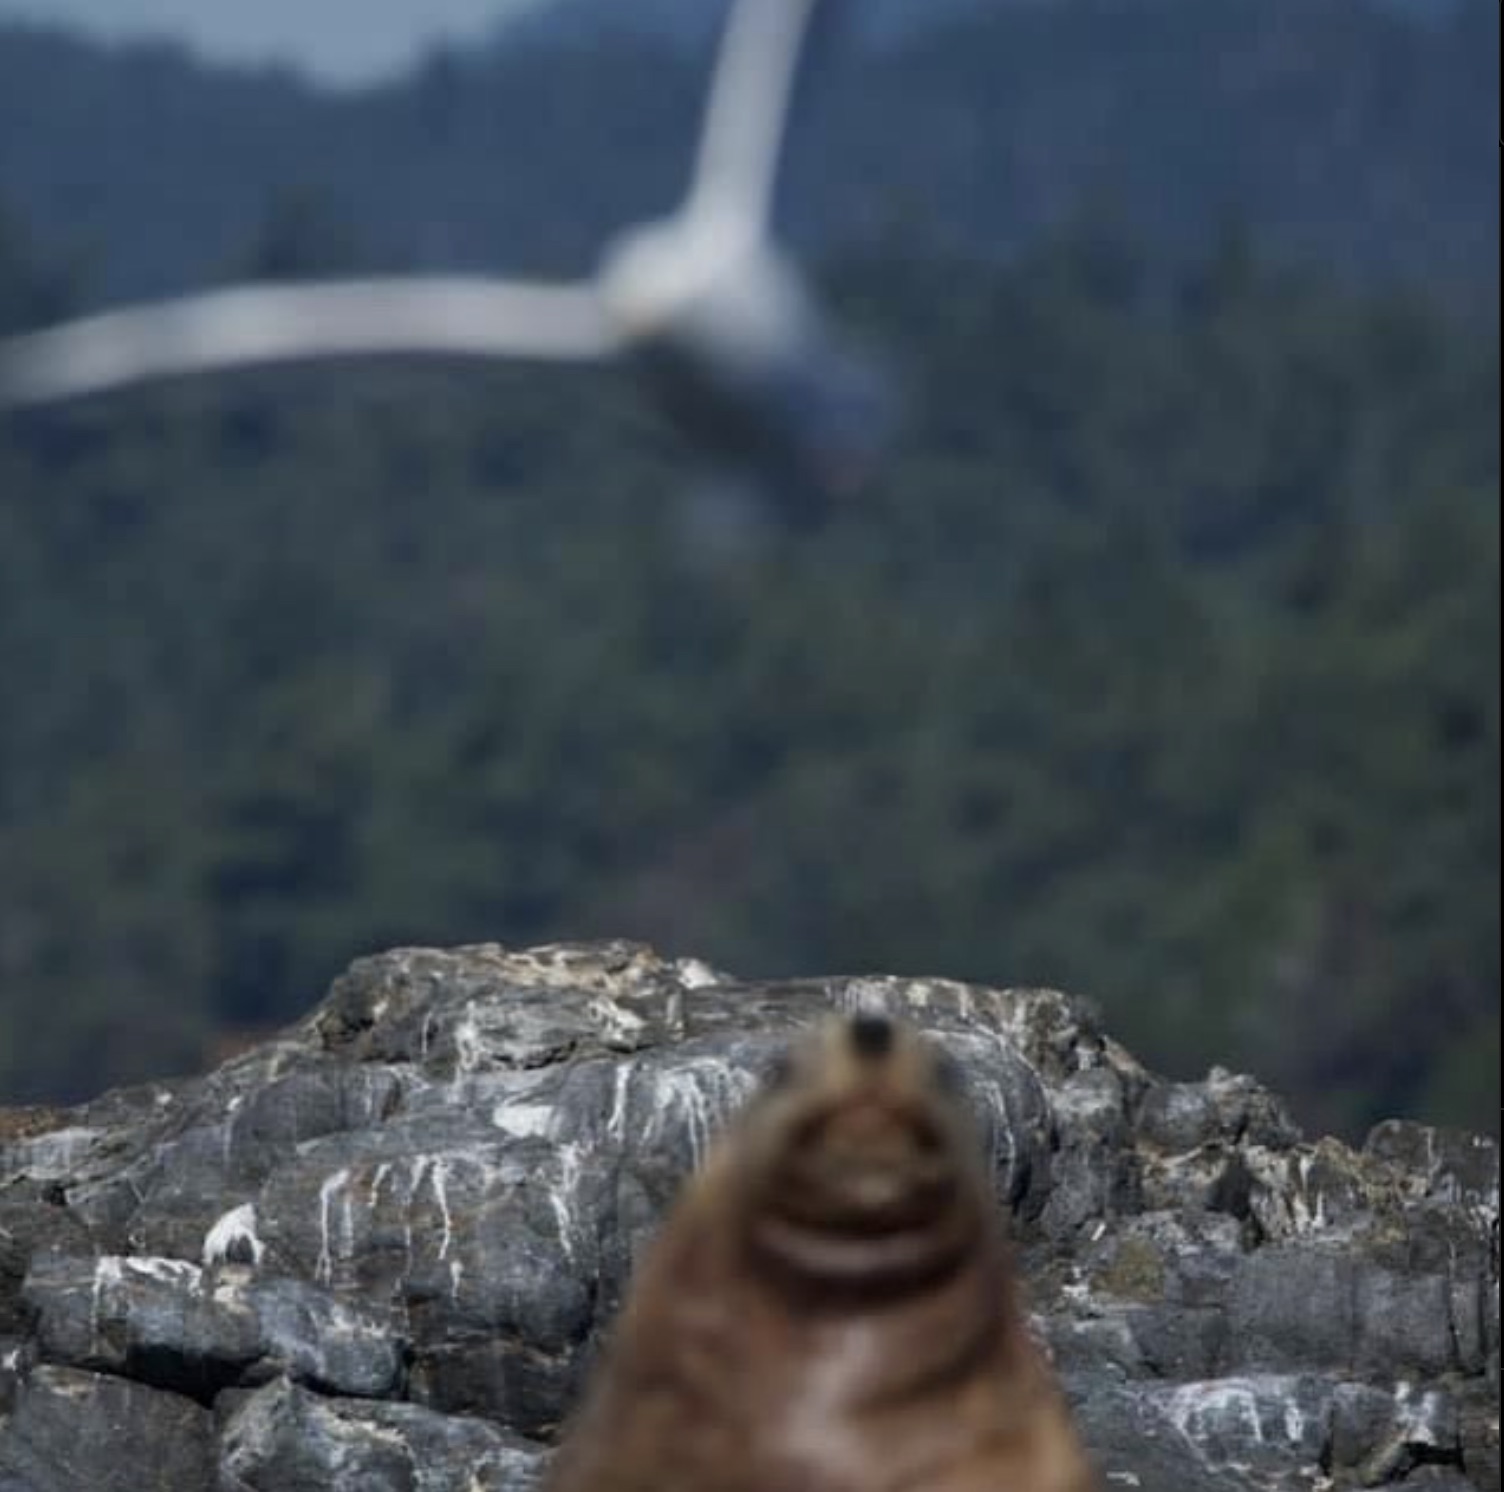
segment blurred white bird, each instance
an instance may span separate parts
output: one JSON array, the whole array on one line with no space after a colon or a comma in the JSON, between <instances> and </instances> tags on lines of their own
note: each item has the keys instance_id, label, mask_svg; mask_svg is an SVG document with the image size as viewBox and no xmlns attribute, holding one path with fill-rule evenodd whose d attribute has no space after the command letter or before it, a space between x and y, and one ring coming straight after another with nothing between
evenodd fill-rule
<instances>
[{"instance_id":1,"label":"blurred white bird","mask_svg":"<svg viewBox=\"0 0 1504 1492\"><path fill-rule=\"evenodd\" d=\"M839 488L863 477L880 445L892 406L884 380L834 339L796 267L771 237L772 206L796 78L818 0L734 0L717 58L693 177L683 207L666 219L630 230L608 246L596 277L552 286L483 276L406 276L292 285L245 285L107 312L0 342L0 404L30 404L104 391L152 379L258 363L373 354L576 360L623 357L644 377L667 410L710 453Z\"/></svg>"}]
</instances>

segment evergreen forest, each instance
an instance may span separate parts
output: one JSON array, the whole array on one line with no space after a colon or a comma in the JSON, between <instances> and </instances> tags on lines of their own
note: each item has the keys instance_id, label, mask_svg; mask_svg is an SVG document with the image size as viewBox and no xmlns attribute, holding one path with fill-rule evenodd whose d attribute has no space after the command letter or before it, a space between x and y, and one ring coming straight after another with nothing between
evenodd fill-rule
<instances>
[{"instance_id":1,"label":"evergreen forest","mask_svg":"<svg viewBox=\"0 0 1504 1492\"><path fill-rule=\"evenodd\" d=\"M1204 227L1167 248L1160 211L1121 211L1084 182L1073 206L993 237L956 215L899 213L811 239L814 271L835 312L901 371L908 417L891 461L869 489L826 504L707 473L620 371L364 364L261 371L0 417L0 1102L58 1101L201 1066L304 1012L351 957L395 944L629 936L748 975L881 971L1062 987L1095 1000L1110 1031L1157 1068L1190 1078L1214 1063L1254 1072L1289 1096L1305 1126L1353 1136L1393 1113L1494 1131L1499 1093L1500 468L1498 296L1475 249L1497 256L1497 160L1488 137L1493 203L1427 176L1474 214L1449 258L1413 240L1349 260L1272 216L1197 199ZM122 205L122 274L94 223L39 209L13 142L0 153L0 332L42 324L152 279L160 217ZM301 275L426 260L292 174L266 183L245 231L160 276ZM289 79L238 77L228 97L265 90L304 97ZM1368 231L1356 203L1374 184L1348 183L1348 238ZM99 73L146 66L130 49L94 58ZM678 171L651 150L624 177ZM913 44L938 69L944 35Z\"/></svg>"}]
</instances>

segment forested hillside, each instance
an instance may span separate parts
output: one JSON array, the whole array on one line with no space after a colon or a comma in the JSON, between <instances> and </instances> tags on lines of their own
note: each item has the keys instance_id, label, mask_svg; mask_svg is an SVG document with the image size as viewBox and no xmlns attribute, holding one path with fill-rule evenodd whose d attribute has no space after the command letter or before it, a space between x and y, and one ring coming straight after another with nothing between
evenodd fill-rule
<instances>
[{"instance_id":1,"label":"forested hillside","mask_svg":"<svg viewBox=\"0 0 1504 1492\"><path fill-rule=\"evenodd\" d=\"M299 1014L350 956L397 942L633 934L752 973L866 968L1060 984L1100 999L1114 1030L1171 1071L1247 1065L1293 1094L1307 1123L1353 1129L1393 1111L1494 1126L1499 1036L1499 342L1411 295L1270 265L1236 234L1175 275L1133 241L1082 222L1007 263L919 252L901 237L823 267L837 307L902 361L915 405L903 448L874 491L823 513L735 506L697 486L673 439L612 374L340 367L189 384L0 421L0 1095L51 1098L202 1063L228 1030L257 1030ZM57 314L76 291L15 220L0 240L0 314L15 326ZM295 214L229 252L238 263L275 270L334 253L317 222Z\"/></svg>"},{"instance_id":2,"label":"forested hillside","mask_svg":"<svg viewBox=\"0 0 1504 1492\"><path fill-rule=\"evenodd\" d=\"M847 49L803 123L790 189L789 219L800 242L826 250L869 244L896 226L952 253L1011 254L1089 207L1116 216L1177 263L1203 252L1231 218L1246 221L1266 249L1386 280L1420 278L1464 311L1493 317L1497 306L1499 15L1497 0L1460 0L1423 18L1380 0L1062 0L1049 4L959 6L895 43ZM438 54L405 82L346 95L323 95L288 74L210 69L160 45L105 50L44 29L0 26L0 197L49 240L94 252L98 292L155 292L229 274L260 222L291 193L345 225L364 265L472 265L570 273L592 263L607 230L671 203L682 185L707 65L703 47L677 46L661 32L544 29L487 52Z\"/></svg>"}]
</instances>

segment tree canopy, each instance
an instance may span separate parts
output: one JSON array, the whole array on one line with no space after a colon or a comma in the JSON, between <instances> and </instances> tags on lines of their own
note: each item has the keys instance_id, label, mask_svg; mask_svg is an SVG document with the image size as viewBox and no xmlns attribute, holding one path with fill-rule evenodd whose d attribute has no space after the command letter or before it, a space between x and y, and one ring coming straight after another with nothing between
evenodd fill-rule
<instances>
[{"instance_id":1,"label":"tree canopy","mask_svg":"<svg viewBox=\"0 0 1504 1492\"><path fill-rule=\"evenodd\" d=\"M1361 290L1266 260L1237 232L1172 276L1132 238L1084 218L1010 263L917 250L900 235L821 271L841 314L902 359L912 403L903 446L871 492L795 521L784 504L706 475L614 373L347 366L189 382L0 420L0 1095L58 1098L202 1063L226 1042L301 1014L349 957L393 943L631 935L754 974L878 969L1063 986L1098 1000L1114 1032L1172 1073L1247 1066L1290 1093L1308 1124L1351 1131L1395 1111L1493 1127L1499 1035L1499 401L1497 341L1399 290ZM239 262L336 268L361 245L293 196L249 240ZM47 319L76 293L46 270L12 218L0 233L0 305L12 325Z\"/></svg>"}]
</instances>

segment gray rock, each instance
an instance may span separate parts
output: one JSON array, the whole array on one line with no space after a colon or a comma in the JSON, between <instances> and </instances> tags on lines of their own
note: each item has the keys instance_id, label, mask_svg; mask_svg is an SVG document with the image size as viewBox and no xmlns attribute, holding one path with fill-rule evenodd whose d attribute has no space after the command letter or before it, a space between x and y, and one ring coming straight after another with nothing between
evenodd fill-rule
<instances>
[{"instance_id":1,"label":"gray rock","mask_svg":"<svg viewBox=\"0 0 1504 1492\"><path fill-rule=\"evenodd\" d=\"M1393 1164L1398 1177L1430 1198L1487 1209L1497 1192L1499 1169L1499 1145L1494 1137L1443 1130L1409 1121L1389 1120L1374 1127L1364 1144L1364 1154Z\"/></svg>"},{"instance_id":2,"label":"gray rock","mask_svg":"<svg viewBox=\"0 0 1504 1492\"><path fill-rule=\"evenodd\" d=\"M47 1256L35 1259L23 1293L37 1313L36 1339L45 1358L126 1376L210 1403L223 1387L260 1382L279 1374L332 1393L373 1396L393 1394L401 1387L403 1343L376 1314L336 1298L318 1286L290 1277L258 1279L245 1266L225 1265L209 1270L182 1259L104 1255L93 1259Z\"/></svg>"},{"instance_id":3,"label":"gray rock","mask_svg":"<svg viewBox=\"0 0 1504 1492\"><path fill-rule=\"evenodd\" d=\"M1498 1145L1403 1122L1378 1126L1362 1149L1301 1138L1280 1101L1250 1078L1215 1069L1203 1083L1163 1083L1102 1032L1088 1006L1057 993L883 977L750 983L627 942L534 949L399 950L355 963L302 1023L200 1079L119 1092L72 1111L0 1110L0 1490L171 1485L175 1492L290 1492L344 1485L415 1492L531 1488L647 1241L680 1182L792 1032L829 1011L875 1007L925 1026L956 1056L977 1104L1000 1203L1011 1212L1034 1315L1111 1487L1272 1492L1378 1485L1446 1492L1498 1492Z\"/></svg>"},{"instance_id":4,"label":"gray rock","mask_svg":"<svg viewBox=\"0 0 1504 1492\"><path fill-rule=\"evenodd\" d=\"M94 1237L86 1225L65 1205L59 1183L40 1183L20 1175L9 1182L0 1182L0 1334L25 1334L31 1323L30 1311L21 1294L32 1257L48 1251L87 1255L95 1249Z\"/></svg>"},{"instance_id":5,"label":"gray rock","mask_svg":"<svg viewBox=\"0 0 1504 1492\"><path fill-rule=\"evenodd\" d=\"M229 1411L220 1438L217 1492L325 1492L334 1487L360 1488L360 1492L529 1492L539 1482L546 1458L545 1450L484 1421L457 1415L445 1415L406 1404L382 1404L321 1397L284 1382L277 1381L248 1396Z\"/></svg>"},{"instance_id":6,"label":"gray rock","mask_svg":"<svg viewBox=\"0 0 1504 1492\"><path fill-rule=\"evenodd\" d=\"M0 1437L0 1492L187 1492L213 1486L212 1418L209 1412L185 1398L153 1389L129 1379L54 1366L39 1366L28 1374Z\"/></svg>"},{"instance_id":7,"label":"gray rock","mask_svg":"<svg viewBox=\"0 0 1504 1492\"><path fill-rule=\"evenodd\" d=\"M13 1411L20 1390L35 1363L35 1351L33 1343L23 1338L0 1336L0 1420Z\"/></svg>"}]
</instances>

